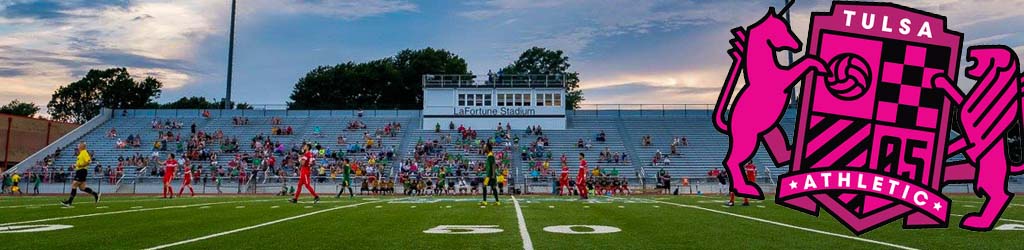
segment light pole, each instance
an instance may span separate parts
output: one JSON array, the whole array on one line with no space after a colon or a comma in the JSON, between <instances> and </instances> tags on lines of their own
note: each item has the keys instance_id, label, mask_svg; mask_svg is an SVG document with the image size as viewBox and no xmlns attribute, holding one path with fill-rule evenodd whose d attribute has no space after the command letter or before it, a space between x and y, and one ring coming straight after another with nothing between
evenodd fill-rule
<instances>
[{"instance_id":1,"label":"light pole","mask_svg":"<svg viewBox=\"0 0 1024 250\"><path fill-rule=\"evenodd\" d=\"M223 103L223 109L232 109L233 107L231 99L232 88L233 60L234 39L235 27L236 0L232 0L231 11L230 27L229 36L229 45L228 62L227 69L226 92L226 96Z\"/></svg>"}]
</instances>

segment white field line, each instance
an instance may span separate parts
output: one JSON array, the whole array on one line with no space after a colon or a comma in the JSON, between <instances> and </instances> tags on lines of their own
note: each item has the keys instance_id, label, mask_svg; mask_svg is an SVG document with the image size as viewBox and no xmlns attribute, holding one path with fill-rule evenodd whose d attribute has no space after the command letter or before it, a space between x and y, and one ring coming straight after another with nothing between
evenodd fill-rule
<instances>
[{"instance_id":1,"label":"white field line","mask_svg":"<svg viewBox=\"0 0 1024 250\"><path fill-rule=\"evenodd\" d=\"M184 208L200 206L204 206L235 203L246 202L258 202L273 201L271 200L245 200L241 201L234 201L220 202L184 205L167 206L163 207L140 209L133 209L116 211L97 213L68 216L51 218L34 220L29 221L15 222L0 224L0 226L6 226L23 224L43 222L59 220L72 219L107 215L127 213L160 210L178 208Z\"/></svg>"},{"instance_id":2,"label":"white field line","mask_svg":"<svg viewBox=\"0 0 1024 250\"><path fill-rule=\"evenodd\" d=\"M894 248L910 250L916 250L915 248L879 241L863 238L845 235L814 229L802 227L784 223L764 219L743 215L708 208L697 206L655 200L654 202L672 205L680 207L695 209L715 213L732 216L745 219L756 221L779 226L815 233L853 240L870 243L881 245Z\"/></svg>"},{"instance_id":3,"label":"white field line","mask_svg":"<svg viewBox=\"0 0 1024 250\"><path fill-rule=\"evenodd\" d=\"M1003 218L1002 218L997 219L1000 220L1010 222L1020 223L1024 223L1024 221L1020 220L1009 219ZM966 215L958 214L953 214L951 213L952 216L962 217Z\"/></svg>"},{"instance_id":4,"label":"white field line","mask_svg":"<svg viewBox=\"0 0 1024 250\"><path fill-rule=\"evenodd\" d=\"M972 201L962 200L952 199L952 202L955 203L960 202L978 204L983 204L986 202ZM1009 203L1009 206L1024 207L1024 205L1010 202L1012 203Z\"/></svg>"},{"instance_id":5,"label":"white field line","mask_svg":"<svg viewBox=\"0 0 1024 250\"><path fill-rule=\"evenodd\" d=\"M53 206L58 206L62 205L57 202L63 198L56 198L53 203L37 204L14 205L8 206L0 206L0 209L9 208L34 207ZM123 203L142 202L157 201L164 200L168 199L139 199L137 200L125 200L103 201L102 199L100 203ZM85 204L91 203L91 196L85 196L81 203L87 203Z\"/></svg>"},{"instance_id":6,"label":"white field line","mask_svg":"<svg viewBox=\"0 0 1024 250\"><path fill-rule=\"evenodd\" d=\"M292 220L340 209L354 207L366 204L383 202L388 200L379 200L377 201L372 201L330 208L294 216L276 220L264 223L232 230L182 241L161 245L145 249L150 250L162 249L176 246L200 241L213 238L235 233L254 229L279 223Z\"/></svg>"},{"instance_id":7,"label":"white field line","mask_svg":"<svg viewBox=\"0 0 1024 250\"><path fill-rule=\"evenodd\" d=\"M531 238L529 234L521 208L519 203L515 196L511 196L511 198L515 207L519 230L523 243L523 250L534 250Z\"/></svg>"}]
</instances>

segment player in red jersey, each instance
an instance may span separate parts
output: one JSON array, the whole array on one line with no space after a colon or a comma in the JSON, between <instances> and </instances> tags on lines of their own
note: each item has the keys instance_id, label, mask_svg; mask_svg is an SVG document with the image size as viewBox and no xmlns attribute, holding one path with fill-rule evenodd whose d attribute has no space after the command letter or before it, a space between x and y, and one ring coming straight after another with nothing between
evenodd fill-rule
<instances>
[{"instance_id":1,"label":"player in red jersey","mask_svg":"<svg viewBox=\"0 0 1024 250\"><path fill-rule=\"evenodd\" d=\"M755 182L757 172L757 168L752 162L748 162L744 167L746 179L751 182ZM733 206L735 198L735 193L730 192L730 200L727 206ZM742 206L749 206L749 199L744 197Z\"/></svg>"},{"instance_id":2,"label":"player in red jersey","mask_svg":"<svg viewBox=\"0 0 1024 250\"><path fill-rule=\"evenodd\" d=\"M163 178L163 194L162 198L173 198L174 193L171 184L176 171L179 164L175 158L175 154L169 154L167 159L164 164L165 164L165 168Z\"/></svg>"},{"instance_id":3,"label":"player in red jersey","mask_svg":"<svg viewBox=\"0 0 1024 250\"><path fill-rule=\"evenodd\" d=\"M300 174L296 189L295 195L293 199L291 199L291 203L297 203L303 187L305 187L314 197L314 203L319 203L319 197L310 185L311 181L310 177L312 164L314 163L315 159L313 153L311 152L309 144L304 144L302 147L302 156L300 156Z\"/></svg>"},{"instance_id":4,"label":"player in red jersey","mask_svg":"<svg viewBox=\"0 0 1024 250\"><path fill-rule=\"evenodd\" d=\"M569 178L568 174L569 172L567 165L566 166L563 162L561 173L560 172L558 191L559 196L563 195L563 189L571 194L571 187L568 186Z\"/></svg>"},{"instance_id":5,"label":"player in red jersey","mask_svg":"<svg viewBox=\"0 0 1024 250\"><path fill-rule=\"evenodd\" d=\"M179 189L178 197L181 197L186 186L190 192L190 198L195 196L193 187L191 183L193 178L192 174L192 170L190 162L187 159L182 167L183 177L183 183Z\"/></svg>"},{"instance_id":6,"label":"player in red jersey","mask_svg":"<svg viewBox=\"0 0 1024 250\"><path fill-rule=\"evenodd\" d=\"M580 199L588 199L588 192L586 184L586 178L588 170L587 162L586 162L584 153L579 153L580 164L577 177L576 179L577 187L580 197Z\"/></svg>"}]
</instances>

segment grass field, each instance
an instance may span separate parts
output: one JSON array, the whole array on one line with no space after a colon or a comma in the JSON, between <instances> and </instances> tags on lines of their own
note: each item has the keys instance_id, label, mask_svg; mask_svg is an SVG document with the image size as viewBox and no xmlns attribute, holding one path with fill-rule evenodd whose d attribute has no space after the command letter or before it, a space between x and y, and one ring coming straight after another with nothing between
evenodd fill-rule
<instances>
[{"instance_id":1,"label":"grass field","mask_svg":"<svg viewBox=\"0 0 1024 250\"><path fill-rule=\"evenodd\" d=\"M0 249L235 249L472 249L523 249L525 245L537 249L871 249L909 248L924 249L1021 249L1024 245L1024 230L997 230L981 233L958 229L959 217L953 216L948 229L903 230L897 222L856 237L828 215L814 217L776 205L773 201L755 202L749 207L724 207L722 196L659 196L601 197L586 202L551 196L517 196L518 209L510 196L504 196L502 205L479 206L476 197L385 197L325 199L319 204L304 203L288 204L286 198L266 196L222 197L201 197L166 200L143 196L105 198L98 204L80 201L73 208L63 208L56 203L63 197L0 197ZM975 211L983 200L970 196L953 196L954 214L960 215ZM1018 202L1009 207L997 225L1024 224L1024 204ZM595 228L565 227L559 225L596 225L598 230L621 231L596 234L566 234L565 228L578 232L594 232ZM72 228L35 232L12 232L12 230L19 229L42 229L36 225L68 225ZM478 225L478 229L454 229L447 232L442 225Z\"/></svg>"}]
</instances>

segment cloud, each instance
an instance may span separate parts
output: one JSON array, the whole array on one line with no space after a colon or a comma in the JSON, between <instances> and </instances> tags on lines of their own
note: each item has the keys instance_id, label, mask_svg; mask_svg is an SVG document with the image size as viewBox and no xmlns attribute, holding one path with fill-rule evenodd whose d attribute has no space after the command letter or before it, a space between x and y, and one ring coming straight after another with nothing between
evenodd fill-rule
<instances>
[{"instance_id":1,"label":"cloud","mask_svg":"<svg viewBox=\"0 0 1024 250\"><path fill-rule=\"evenodd\" d=\"M197 65L209 65L200 61L203 42L214 37L223 37L226 33L231 1L187 0L133 0L66 0L10 1L0 0L0 81L10 86L0 89L0 101L16 97L44 105L57 87L75 81L90 69L101 69L113 67L126 67L136 77L154 76L164 83L165 88L174 89L194 84L198 76L209 75L209 70ZM416 5L404 1L380 0L329 1L305 0L286 1L255 0L239 2L239 9L256 12L254 17L258 18L267 13L285 11L290 14L312 14L348 20L401 11L417 11Z\"/></svg>"},{"instance_id":2,"label":"cloud","mask_svg":"<svg viewBox=\"0 0 1024 250\"><path fill-rule=\"evenodd\" d=\"M586 89L585 104L667 104L671 103L680 104L698 104L713 103L714 98L718 96L720 88L716 87L687 87L665 86L660 83L646 82L633 82L615 85Z\"/></svg>"},{"instance_id":3,"label":"cloud","mask_svg":"<svg viewBox=\"0 0 1024 250\"><path fill-rule=\"evenodd\" d=\"M1005 34L1000 34L989 36L973 39L965 42L965 46L970 46L974 45L992 43L990 42L1001 40L1015 36L1018 33L1003 33Z\"/></svg>"},{"instance_id":4,"label":"cloud","mask_svg":"<svg viewBox=\"0 0 1024 250\"><path fill-rule=\"evenodd\" d=\"M257 6L258 11L278 12L282 11L293 13L314 14L323 16L348 20L399 12L413 12L418 11L418 5L407 1L387 0L348 0L344 1L324 0L294 0L290 1L270 0L261 0L250 3L246 3Z\"/></svg>"}]
</instances>

